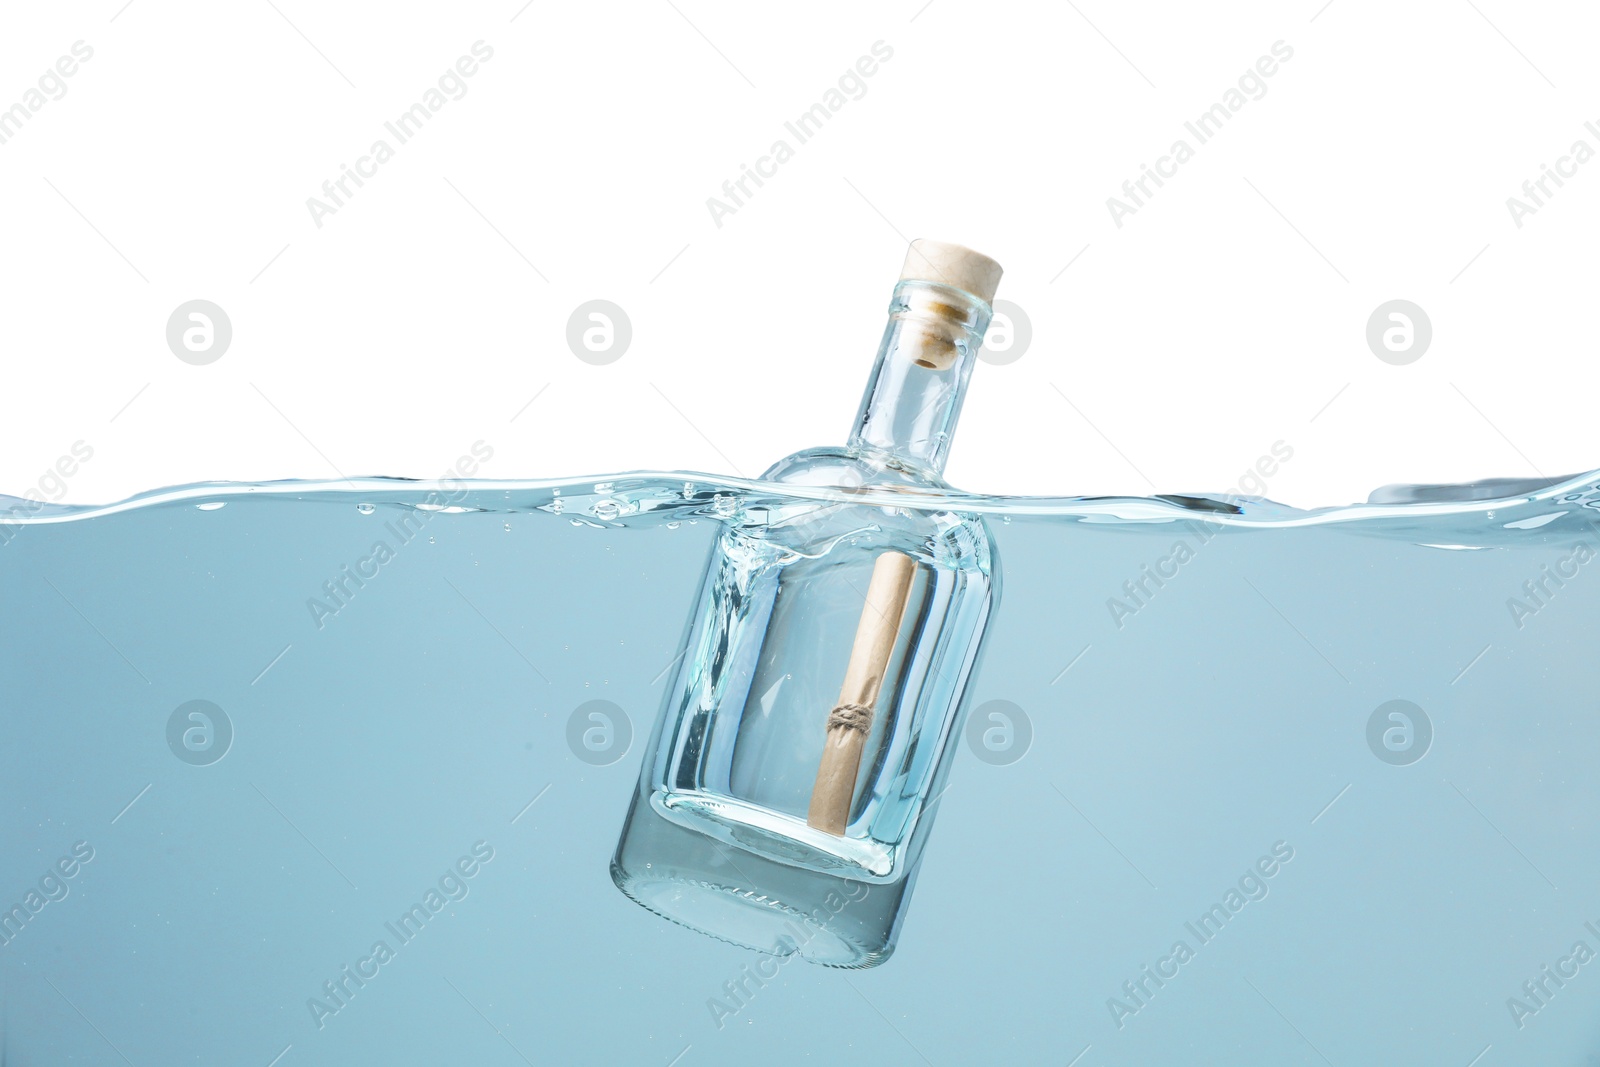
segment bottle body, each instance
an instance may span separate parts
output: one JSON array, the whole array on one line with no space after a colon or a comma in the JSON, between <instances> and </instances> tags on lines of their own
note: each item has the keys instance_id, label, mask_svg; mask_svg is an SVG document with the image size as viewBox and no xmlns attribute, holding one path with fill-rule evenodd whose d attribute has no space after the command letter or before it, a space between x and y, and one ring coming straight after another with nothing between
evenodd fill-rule
<instances>
[{"instance_id":1,"label":"bottle body","mask_svg":"<svg viewBox=\"0 0 1600 1067\"><path fill-rule=\"evenodd\" d=\"M849 446L798 453L771 468L764 481L829 489L825 500L782 495L748 499L722 529L705 571L681 664L654 728L611 869L618 888L644 907L695 930L760 951L841 967L869 967L889 957L960 735L966 693L998 593L998 559L987 527L980 517L895 503L895 491L936 491L965 383L989 316L988 303L949 286L902 281ZM833 818L818 821L825 745L833 743L840 708L847 708L859 757L852 790L833 765ZM858 675L861 631L877 626L871 697L841 696L847 669ZM868 591L887 557L901 576L894 618L873 619Z\"/></svg>"},{"instance_id":2,"label":"bottle body","mask_svg":"<svg viewBox=\"0 0 1600 1067\"><path fill-rule=\"evenodd\" d=\"M737 517L719 536L701 588L689 645L653 735L612 873L620 888L637 902L669 918L750 948L842 966L866 966L888 957L893 939L960 729L963 699L997 590L994 547L982 519L890 507L800 502ZM862 754L845 832L838 836L807 825L807 811L832 709L876 557L899 551L917 562L909 602ZM841 479L882 476L841 454L835 458ZM814 474L823 454L798 456Z\"/></svg>"}]
</instances>

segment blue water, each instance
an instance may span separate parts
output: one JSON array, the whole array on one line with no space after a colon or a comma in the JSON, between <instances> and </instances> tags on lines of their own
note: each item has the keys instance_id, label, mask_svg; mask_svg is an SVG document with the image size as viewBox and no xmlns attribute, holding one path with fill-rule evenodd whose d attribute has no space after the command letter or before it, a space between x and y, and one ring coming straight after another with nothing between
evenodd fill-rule
<instances>
[{"instance_id":1,"label":"blue water","mask_svg":"<svg viewBox=\"0 0 1600 1067\"><path fill-rule=\"evenodd\" d=\"M893 498L985 515L1005 574L962 743L894 959L854 974L762 957L663 922L619 894L606 871L718 525L782 493L828 494L696 475L630 475L598 483L286 483L184 487L107 508L43 508L0 524L0 910L0 977L4 1067L70 1064L793 1064L1595 1064L1600 1048L1600 708L1592 668L1600 623L1600 484L1592 474L1544 487L1389 491L1375 504L1305 513L1258 500Z\"/></svg>"}]
</instances>

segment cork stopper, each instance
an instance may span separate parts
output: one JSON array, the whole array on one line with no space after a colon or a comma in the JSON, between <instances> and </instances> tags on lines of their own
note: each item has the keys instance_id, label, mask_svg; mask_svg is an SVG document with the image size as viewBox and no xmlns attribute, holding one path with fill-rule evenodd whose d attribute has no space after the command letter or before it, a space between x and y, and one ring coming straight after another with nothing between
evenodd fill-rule
<instances>
[{"instance_id":1,"label":"cork stopper","mask_svg":"<svg viewBox=\"0 0 1600 1067\"><path fill-rule=\"evenodd\" d=\"M999 283L1003 268L991 258L959 245L918 238L910 244L899 281L922 281L954 288L976 298L985 305L985 321ZM927 290L921 298L912 298L911 303L918 305L915 326L902 333L896 354L925 369L945 372L955 366L971 326L967 320L973 312L970 305L931 295L937 291Z\"/></svg>"},{"instance_id":2,"label":"cork stopper","mask_svg":"<svg viewBox=\"0 0 1600 1067\"><path fill-rule=\"evenodd\" d=\"M916 280L942 284L966 291L986 303L992 303L1002 274L1002 267L992 258L960 245L924 239L911 241L899 280Z\"/></svg>"}]
</instances>

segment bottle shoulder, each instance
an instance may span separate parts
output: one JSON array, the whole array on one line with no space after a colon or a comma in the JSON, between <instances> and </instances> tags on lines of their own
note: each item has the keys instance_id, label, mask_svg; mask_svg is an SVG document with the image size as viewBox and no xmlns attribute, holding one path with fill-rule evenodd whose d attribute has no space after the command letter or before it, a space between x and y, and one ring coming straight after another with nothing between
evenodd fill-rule
<instances>
[{"instance_id":1,"label":"bottle shoulder","mask_svg":"<svg viewBox=\"0 0 1600 1067\"><path fill-rule=\"evenodd\" d=\"M871 486L898 488L947 490L953 488L938 474L905 466L895 459L868 452L857 452L841 446L825 446L797 452L774 463L762 476L762 480L789 484L850 489Z\"/></svg>"},{"instance_id":2,"label":"bottle shoulder","mask_svg":"<svg viewBox=\"0 0 1600 1067\"><path fill-rule=\"evenodd\" d=\"M776 484L840 490L843 497L832 502L819 502L814 499L775 500L759 512L760 520L735 534L802 548L810 556L819 545L831 545L842 538L870 553L893 547L947 567L990 570L995 552L991 532L982 516L935 508L903 508L877 503L852 503L851 492L865 487L923 493L950 490L948 484L918 472L886 463L881 456L858 453L843 447L822 447L795 453L770 467L762 479ZM829 549L835 556L849 555L849 551Z\"/></svg>"}]
</instances>

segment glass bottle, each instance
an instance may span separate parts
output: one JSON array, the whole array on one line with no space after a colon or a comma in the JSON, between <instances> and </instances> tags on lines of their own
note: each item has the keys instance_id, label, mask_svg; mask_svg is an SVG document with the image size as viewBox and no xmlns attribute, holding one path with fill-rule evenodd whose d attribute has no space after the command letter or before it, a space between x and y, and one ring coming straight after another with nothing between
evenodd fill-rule
<instances>
[{"instance_id":1,"label":"glass bottle","mask_svg":"<svg viewBox=\"0 0 1600 1067\"><path fill-rule=\"evenodd\" d=\"M748 499L722 530L708 565L681 666L653 732L610 872L628 897L668 919L737 945L839 967L871 967L890 956L960 733L965 694L999 590L998 558L983 519L927 506L896 506L895 491L937 494L964 392L989 321L1000 265L961 246L913 241L848 445L800 451L771 467L764 480L825 491Z\"/></svg>"}]
</instances>

